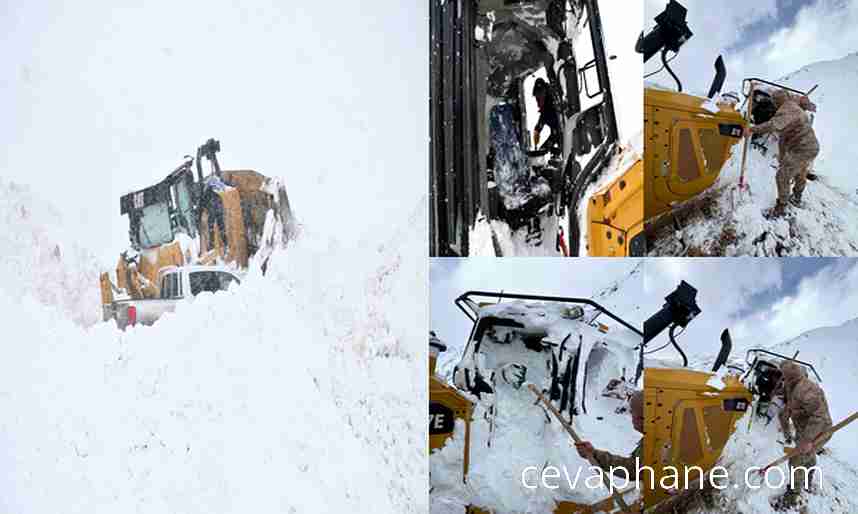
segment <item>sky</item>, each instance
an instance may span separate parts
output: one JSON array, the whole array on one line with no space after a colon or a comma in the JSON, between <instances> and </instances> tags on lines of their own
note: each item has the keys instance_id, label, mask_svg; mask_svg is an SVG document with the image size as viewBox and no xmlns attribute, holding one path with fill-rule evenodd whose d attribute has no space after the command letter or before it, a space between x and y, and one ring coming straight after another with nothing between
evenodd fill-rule
<instances>
[{"instance_id":1,"label":"sky","mask_svg":"<svg viewBox=\"0 0 858 514\"><path fill-rule=\"evenodd\" d=\"M705 95L714 77L714 63L719 54L723 54L727 69L727 80L724 91L740 91L742 78L757 77L775 81L804 66L815 62L839 59L858 50L858 0L766 0L719 2L707 0L679 0L688 10L688 24L694 35L681 49L679 55L670 65L683 82L686 91ZM655 26L654 17L665 9L668 0L645 0L644 30L648 31ZM648 79L668 87L674 87L674 82L665 71ZM655 72L661 66L660 57L655 55L645 66L645 73Z\"/></svg>"},{"instance_id":2,"label":"sky","mask_svg":"<svg viewBox=\"0 0 858 514\"><path fill-rule=\"evenodd\" d=\"M776 259L754 258L715 258L711 259L660 258L647 260L643 270L644 311L655 312L664 304L664 297L675 289L682 279L698 289L697 302L703 312L690 323L685 333L677 339L689 355L715 354L718 350L721 330L729 328L735 346L767 346L788 340L815 328L837 326L858 317L858 260L841 258L794 258ZM654 356L662 359L675 357L669 349ZM659 345L668 341L665 333L650 344Z\"/></svg>"},{"instance_id":3,"label":"sky","mask_svg":"<svg viewBox=\"0 0 858 514\"><path fill-rule=\"evenodd\" d=\"M13 3L0 0L0 147L0 178L28 185L65 215L68 226L79 232L82 244L112 264L127 244L127 218L119 216L119 196L160 181L211 136L221 141L220 164L225 169L251 169L283 179L296 215L308 230L335 235L348 247L386 239L391 220L408 216L426 195L428 156L428 4L387 0L364 2L195 1L107 2L76 5L51 0Z\"/></svg>"}]
</instances>

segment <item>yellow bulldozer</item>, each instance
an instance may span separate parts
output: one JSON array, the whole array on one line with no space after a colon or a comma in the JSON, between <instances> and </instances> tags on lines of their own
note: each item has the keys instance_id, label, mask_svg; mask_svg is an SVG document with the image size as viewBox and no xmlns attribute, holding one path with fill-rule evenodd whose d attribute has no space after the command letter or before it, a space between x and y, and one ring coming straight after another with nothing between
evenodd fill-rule
<instances>
[{"instance_id":1,"label":"yellow bulldozer","mask_svg":"<svg viewBox=\"0 0 858 514\"><path fill-rule=\"evenodd\" d=\"M294 236L295 226L285 187L277 181L252 170L222 170L216 155L220 150L220 142L211 138L198 148L195 158L189 156L161 182L141 190L123 195L120 199L120 215L128 215L130 248L121 253L115 271L115 284L107 271L100 275L100 287L105 321L111 317L115 299L136 300L157 298L159 294L158 274L165 267L222 263L245 269L252 258L257 258L264 270L272 249L279 244L283 244ZM210 162L210 172L204 176L202 159Z\"/></svg>"},{"instance_id":2,"label":"yellow bulldozer","mask_svg":"<svg viewBox=\"0 0 858 514\"><path fill-rule=\"evenodd\" d=\"M712 489L709 474L714 466L728 464L720 461L724 450L736 430L738 421L746 415L758 417L771 421L770 407L780 381L779 364L791 360L822 381L812 364L797 359L798 355L785 356L760 348L748 349L744 362L738 363L730 359L732 342L728 329L722 332L720 350L710 369L689 369L689 361L676 339L678 330L683 330L701 311L696 302L696 289L683 281L665 300L663 308L645 322L642 355L649 355L671 346L681 355L682 365L674 367L647 367L644 371L644 437L641 484L645 514L684 512L694 503L696 491ZM669 340L652 351L649 347L666 330Z\"/></svg>"},{"instance_id":3,"label":"yellow bulldozer","mask_svg":"<svg viewBox=\"0 0 858 514\"><path fill-rule=\"evenodd\" d=\"M622 174L590 198L588 209L588 242L590 254L598 256L633 256L646 254L647 238L658 228L672 219L668 214L690 206L689 201L698 197L713 185L731 154L732 147L742 138L743 127L748 125L737 108L739 98L731 94L720 95L727 73L721 56L715 62L716 75L706 97L684 93L682 84L670 68L668 52L678 53L679 49L692 35L686 21L687 10L675 0L671 0L663 13L656 17L656 26L647 35L640 38L636 50L642 54L645 62L660 52L663 70L668 71L677 83L677 92L650 85L644 88L644 158L627 167Z\"/></svg>"}]
</instances>

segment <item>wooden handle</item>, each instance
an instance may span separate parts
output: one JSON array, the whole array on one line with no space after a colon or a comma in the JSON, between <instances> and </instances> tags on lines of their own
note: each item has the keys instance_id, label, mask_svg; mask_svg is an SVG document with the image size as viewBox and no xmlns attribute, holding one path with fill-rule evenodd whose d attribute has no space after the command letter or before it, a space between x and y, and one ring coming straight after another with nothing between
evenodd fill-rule
<instances>
[{"instance_id":1,"label":"wooden handle","mask_svg":"<svg viewBox=\"0 0 858 514\"><path fill-rule=\"evenodd\" d=\"M567 432L571 436L575 443L579 443L583 442L572 426L563 419L560 413L543 395L533 384L528 384L528 387L548 409L558 420ZM612 488L610 481L603 474L599 474L602 480L602 484L608 489L616 504L620 506L621 511L629 514L633 514L628 505L620 494L616 490ZM602 467L592 454L586 458L592 466L602 469Z\"/></svg>"},{"instance_id":2,"label":"wooden handle","mask_svg":"<svg viewBox=\"0 0 858 514\"><path fill-rule=\"evenodd\" d=\"M841 429L848 425L856 419L858 419L858 412L856 412L851 415L829 429L821 433L814 438L812 446L814 450L821 446L821 441ZM785 452L784 456L777 459L765 467L760 469L758 473L762 474L764 473L769 469L789 460L790 458L798 453L798 446L795 447Z\"/></svg>"}]
</instances>

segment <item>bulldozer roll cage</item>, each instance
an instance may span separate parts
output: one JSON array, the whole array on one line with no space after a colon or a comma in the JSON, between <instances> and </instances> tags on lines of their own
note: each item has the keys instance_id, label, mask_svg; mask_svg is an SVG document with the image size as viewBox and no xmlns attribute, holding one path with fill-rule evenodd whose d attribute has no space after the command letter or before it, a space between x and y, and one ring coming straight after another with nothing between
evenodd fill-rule
<instances>
[{"instance_id":1,"label":"bulldozer roll cage","mask_svg":"<svg viewBox=\"0 0 858 514\"><path fill-rule=\"evenodd\" d=\"M478 297L495 299L497 304L504 300L519 300L545 302L564 303L589 306L595 309L599 315L603 314L635 333L643 337L643 333L641 330L593 300L585 298L548 296L497 292L475 291L467 291L454 300L455 305L473 322L477 322L479 318L479 303L473 298Z\"/></svg>"},{"instance_id":2,"label":"bulldozer roll cage","mask_svg":"<svg viewBox=\"0 0 858 514\"><path fill-rule=\"evenodd\" d=\"M749 349L746 353L745 362L749 367L742 376L743 381L756 369L758 362L761 362L760 355L767 355L785 361L790 361L795 363L812 371L820 383L822 382L821 376L818 373L813 365L805 361L802 361L795 358L760 348L756 348L754 349ZM750 357L753 353L753 359Z\"/></svg>"}]
</instances>

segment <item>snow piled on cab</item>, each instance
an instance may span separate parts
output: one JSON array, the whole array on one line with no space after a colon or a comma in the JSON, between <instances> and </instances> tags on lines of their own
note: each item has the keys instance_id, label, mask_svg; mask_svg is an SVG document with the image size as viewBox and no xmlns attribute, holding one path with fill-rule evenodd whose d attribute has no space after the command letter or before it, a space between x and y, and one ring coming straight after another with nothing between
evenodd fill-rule
<instances>
[{"instance_id":1,"label":"snow piled on cab","mask_svg":"<svg viewBox=\"0 0 858 514\"><path fill-rule=\"evenodd\" d=\"M814 118L814 126L821 148L812 171L819 179L808 181L801 207L788 206L786 217L768 220L763 213L775 204L776 197L777 143L775 135L768 138L766 155L749 145L745 178L748 188L740 190L738 185L741 168L742 141L736 145L716 184L700 198L691 202L692 207L677 218L678 226L674 224L659 231L649 253L653 256L851 256L858 254L858 176L853 171L858 151L850 139L857 126L853 114L855 78L858 74L858 52L839 60L811 64L777 82L804 91L818 84L818 89L810 96L819 109Z\"/></svg>"},{"instance_id":2,"label":"snow piled on cab","mask_svg":"<svg viewBox=\"0 0 858 514\"><path fill-rule=\"evenodd\" d=\"M572 419L573 428L597 447L622 455L629 455L642 436L633 429L624 392L613 398L603 394L610 380L623 377L633 380L637 354L634 349L641 338L616 324L605 333L589 321L594 313L551 303L511 301L480 308L480 315L513 320L525 325L522 329L495 328L482 338L479 355L468 348L458 364L460 369L479 370L482 376L490 377L494 371L493 394L482 394L480 398L467 392L462 392L474 405L470 435L469 473L467 483L463 483L464 422L458 421L453 436L444 447L432 453L429 460L431 477L430 510L434 513L462 512L464 506L473 505L496 513L552 512L557 502L570 501L581 504L592 504L609 497L609 491L603 487L595 487L589 463L578 455L568 434L556 419L539 404L526 383L531 383L544 392L549 388L551 377L549 370L552 354L558 358L558 369L563 370L580 347L580 362L575 382L577 414ZM511 364L525 365L527 382L518 388L504 381L499 370ZM538 482L541 471L550 465L560 469L557 489L524 487L523 480L532 485ZM524 346L524 338L535 334L550 342L553 350L535 351ZM625 496L629 503L635 501L637 492L633 490Z\"/></svg>"},{"instance_id":3,"label":"snow piled on cab","mask_svg":"<svg viewBox=\"0 0 858 514\"><path fill-rule=\"evenodd\" d=\"M346 248L334 237L313 232L311 225L287 249L274 251L264 277L258 268L251 268L240 287L182 302L151 327L138 326L121 333L113 322L79 325L67 295L76 294L74 284L94 297L79 294L81 304L98 305L97 273L84 274L64 246L61 261L51 265L50 216L33 221L20 215L19 202L2 211L4 247L20 253L12 256L33 267L24 278L14 276L18 269L4 264L0 300L4 329L4 353L0 369L0 512L366 512L426 513L426 425L414 422L424 418L427 401L425 330L427 315L422 303L410 301L426 284L424 235L412 227L425 225L425 197L390 240ZM36 289L55 274L80 280L56 283L58 300ZM10 186L4 185L3 201L8 205Z\"/></svg>"}]
</instances>

